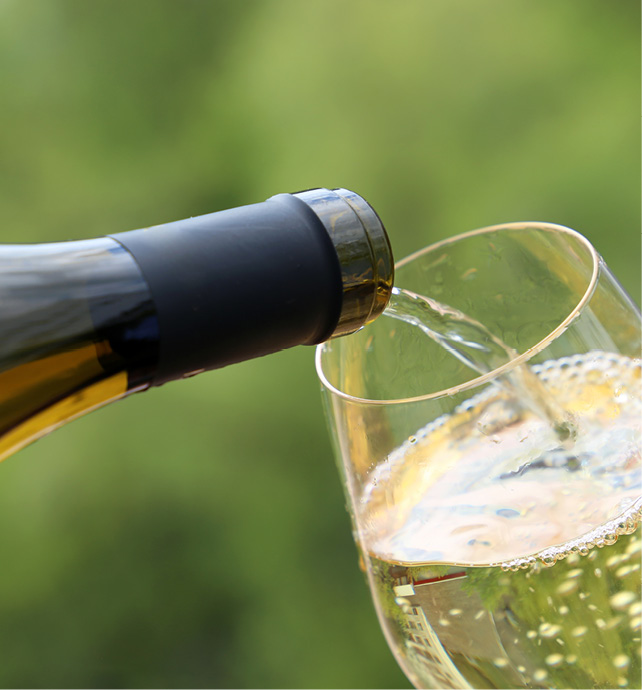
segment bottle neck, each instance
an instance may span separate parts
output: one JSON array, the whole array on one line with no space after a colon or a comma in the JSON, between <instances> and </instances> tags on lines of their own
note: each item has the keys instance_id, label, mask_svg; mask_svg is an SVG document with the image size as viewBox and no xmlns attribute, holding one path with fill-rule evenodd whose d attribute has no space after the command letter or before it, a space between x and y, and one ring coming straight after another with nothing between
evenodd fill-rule
<instances>
[{"instance_id":1,"label":"bottle neck","mask_svg":"<svg viewBox=\"0 0 642 690\"><path fill-rule=\"evenodd\" d=\"M157 315L160 335L157 368L152 380L153 385L303 344L316 344L334 336L354 332L382 312L391 294L393 270L392 257L386 233L376 213L362 198L346 189L320 189L294 194L280 194L263 202L141 230L110 236L132 254L148 286Z\"/></svg>"},{"instance_id":2,"label":"bottle neck","mask_svg":"<svg viewBox=\"0 0 642 690\"><path fill-rule=\"evenodd\" d=\"M4 292L0 317L4 337L0 345L0 374L63 352L75 352L91 346L98 352L97 361L105 373L127 372L127 390L137 390L301 344L317 344L334 335L352 332L382 311L392 284L392 264L387 238L378 217L362 198L346 190L321 190L279 195L259 203L141 230L90 240L37 245L13 245L0 248L0 283Z\"/></svg>"},{"instance_id":3,"label":"bottle neck","mask_svg":"<svg viewBox=\"0 0 642 690\"><path fill-rule=\"evenodd\" d=\"M392 286L392 262L383 226L367 203L347 190L316 190L295 195L278 195L265 202L156 227L93 240L36 245L0 246L0 328L0 459L71 419L134 391L300 344L315 344L330 337L354 331L383 310Z\"/></svg>"},{"instance_id":4,"label":"bottle neck","mask_svg":"<svg viewBox=\"0 0 642 690\"><path fill-rule=\"evenodd\" d=\"M319 219L304 202L290 195L280 195L264 202L154 227L111 236L133 256L150 290L159 321L160 337L158 366L151 385L157 385L205 370L214 369L302 344L316 344L331 336L339 320L343 302L343 289L339 260L330 237Z\"/></svg>"}]
</instances>

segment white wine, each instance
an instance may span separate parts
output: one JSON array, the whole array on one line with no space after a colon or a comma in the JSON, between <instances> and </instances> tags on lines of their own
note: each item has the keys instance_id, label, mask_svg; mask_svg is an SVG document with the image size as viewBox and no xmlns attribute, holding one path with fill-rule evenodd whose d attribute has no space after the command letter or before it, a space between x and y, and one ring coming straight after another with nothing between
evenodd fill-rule
<instances>
[{"instance_id":1,"label":"white wine","mask_svg":"<svg viewBox=\"0 0 642 690\"><path fill-rule=\"evenodd\" d=\"M370 563L372 583L378 610L390 644L406 674L417 687L448 688L543 688L594 687L603 688L640 688L640 530L636 534L619 537L615 543L584 556L573 554L549 568L535 566L527 570L506 571L499 566L462 567L445 565L405 567L371 558Z\"/></svg>"},{"instance_id":2,"label":"white wine","mask_svg":"<svg viewBox=\"0 0 642 690\"><path fill-rule=\"evenodd\" d=\"M592 352L531 367L549 394L574 417L577 437L570 448L563 445L546 420L512 404L511 397L491 388L416 433L374 471L358 505L359 539L377 609L389 642L406 674L417 687L450 688L489 688L640 687L640 423L640 362L619 355Z\"/></svg>"},{"instance_id":3,"label":"white wine","mask_svg":"<svg viewBox=\"0 0 642 690\"><path fill-rule=\"evenodd\" d=\"M478 374L485 374L506 364L518 356L519 352L505 343L481 323L460 311L435 300L401 288L393 287L390 301L384 312L385 316L403 321L419 329L453 356ZM524 365L512 369L504 375L493 379L493 383L513 395L514 402L530 407L535 414L547 420L562 442L571 442L576 433L568 413L544 389L537 376L532 373L529 367Z\"/></svg>"}]
</instances>

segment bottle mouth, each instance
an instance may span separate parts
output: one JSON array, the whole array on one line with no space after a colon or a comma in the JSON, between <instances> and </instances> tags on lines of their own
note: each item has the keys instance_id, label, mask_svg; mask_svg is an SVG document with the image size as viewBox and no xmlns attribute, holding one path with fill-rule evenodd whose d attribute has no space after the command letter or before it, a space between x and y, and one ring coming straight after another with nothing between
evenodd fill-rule
<instances>
[{"instance_id":1,"label":"bottle mouth","mask_svg":"<svg viewBox=\"0 0 642 690\"><path fill-rule=\"evenodd\" d=\"M383 224L374 209L359 195L347 189L339 188L332 190L321 188L292 194L307 204L322 222L332 241L338 258L341 272L343 300L339 319L331 338L353 333L372 321L383 312L390 298L394 275L394 262L390 243Z\"/></svg>"}]
</instances>

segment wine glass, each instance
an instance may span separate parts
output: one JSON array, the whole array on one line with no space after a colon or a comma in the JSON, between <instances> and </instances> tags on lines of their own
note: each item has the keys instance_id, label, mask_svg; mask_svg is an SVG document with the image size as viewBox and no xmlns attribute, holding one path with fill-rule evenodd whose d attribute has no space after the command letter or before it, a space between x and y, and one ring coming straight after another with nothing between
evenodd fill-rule
<instances>
[{"instance_id":1,"label":"wine glass","mask_svg":"<svg viewBox=\"0 0 642 690\"><path fill-rule=\"evenodd\" d=\"M385 314L352 336L329 341L317 348L316 364L358 548L384 634L403 671L417 688L589 688L640 687L640 415L640 313L590 243L572 229L546 223L513 223L484 228L439 242L399 262L394 283L416 299L431 301L441 339L426 336L421 314L405 320ZM463 350L481 357L482 367L470 367ZM502 344L504 359L492 358L493 342Z\"/></svg>"}]
</instances>

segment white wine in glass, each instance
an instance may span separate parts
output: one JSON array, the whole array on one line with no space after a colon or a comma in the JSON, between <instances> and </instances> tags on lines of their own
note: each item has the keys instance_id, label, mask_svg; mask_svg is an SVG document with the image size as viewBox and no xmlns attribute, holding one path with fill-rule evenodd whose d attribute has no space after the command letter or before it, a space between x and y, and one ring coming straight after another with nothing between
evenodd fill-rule
<instances>
[{"instance_id":1,"label":"white wine in glass","mask_svg":"<svg viewBox=\"0 0 642 690\"><path fill-rule=\"evenodd\" d=\"M444 318L435 320L397 299L384 317L350 337L318 347L317 362L340 466L346 485L357 540L383 631L401 667L415 686L431 688L640 688L640 418L640 314L588 242L572 230L547 224L510 224L475 231L425 249L398 264L396 282L415 295L427 295ZM426 338L426 320L438 335Z\"/></svg>"}]
</instances>

